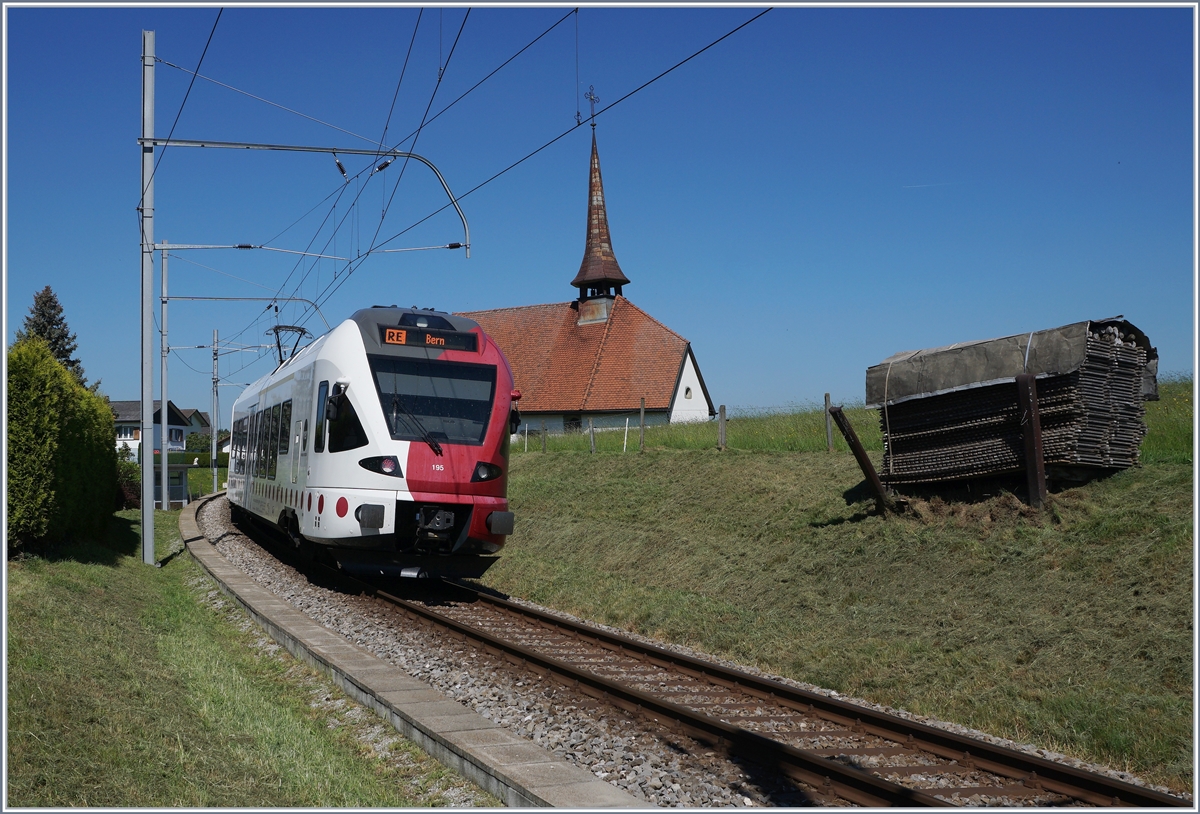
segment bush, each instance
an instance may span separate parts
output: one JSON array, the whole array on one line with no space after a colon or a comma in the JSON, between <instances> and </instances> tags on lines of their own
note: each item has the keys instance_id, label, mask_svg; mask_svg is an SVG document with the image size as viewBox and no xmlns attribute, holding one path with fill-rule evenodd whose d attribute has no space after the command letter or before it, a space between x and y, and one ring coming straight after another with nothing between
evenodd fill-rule
<instances>
[{"instance_id":1,"label":"bush","mask_svg":"<svg viewBox=\"0 0 1200 814\"><path fill-rule=\"evenodd\" d=\"M127 509L139 509L141 505L141 476L140 465L136 462L134 454L126 443L122 443L121 448L118 452L117 469L117 485L115 505L118 510Z\"/></svg>"},{"instance_id":2,"label":"bush","mask_svg":"<svg viewBox=\"0 0 1200 814\"><path fill-rule=\"evenodd\" d=\"M55 359L45 341L35 336L14 343L8 353L8 536L10 548L17 548L35 541L60 541L67 538L92 539L102 537L114 504L117 471L113 415L106 400L82 386L77 378Z\"/></svg>"}]
</instances>

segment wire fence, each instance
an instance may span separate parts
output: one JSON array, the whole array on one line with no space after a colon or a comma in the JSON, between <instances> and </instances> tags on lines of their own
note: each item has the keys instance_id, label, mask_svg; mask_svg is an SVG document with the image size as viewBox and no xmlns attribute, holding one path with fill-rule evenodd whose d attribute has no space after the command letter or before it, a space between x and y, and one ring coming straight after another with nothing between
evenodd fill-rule
<instances>
[{"instance_id":1,"label":"wire fence","mask_svg":"<svg viewBox=\"0 0 1200 814\"><path fill-rule=\"evenodd\" d=\"M754 451L797 452L828 450L826 413L823 407L790 406L776 410L756 408L734 408L726 412L726 449ZM543 419L531 416L521 422L512 442L512 451L517 454L548 452L638 453L642 446L642 428L639 411L594 417L583 419L580 428L565 431L549 428L543 433ZM648 450L697 450L718 448L719 420L667 423L661 418L648 416L644 432L644 448ZM871 451L883 451L877 410L869 410L859 404L843 408L864 447ZM833 433L834 450L850 451L836 426Z\"/></svg>"}]
</instances>

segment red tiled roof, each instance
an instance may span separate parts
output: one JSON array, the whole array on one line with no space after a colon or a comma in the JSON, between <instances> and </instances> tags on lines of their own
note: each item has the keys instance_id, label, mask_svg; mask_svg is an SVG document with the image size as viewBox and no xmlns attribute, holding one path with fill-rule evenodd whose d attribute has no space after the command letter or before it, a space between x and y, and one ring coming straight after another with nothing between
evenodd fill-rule
<instances>
[{"instance_id":1,"label":"red tiled roof","mask_svg":"<svg viewBox=\"0 0 1200 814\"><path fill-rule=\"evenodd\" d=\"M647 410L669 410L689 343L620 295L615 298L607 321L577 326L579 314L569 302L473 312L459 314L478 322L504 352L512 367L517 388L524 394L520 406L523 412L570 413L600 411L631 411L639 409L639 400L644 396Z\"/></svg>"}]
</instances>

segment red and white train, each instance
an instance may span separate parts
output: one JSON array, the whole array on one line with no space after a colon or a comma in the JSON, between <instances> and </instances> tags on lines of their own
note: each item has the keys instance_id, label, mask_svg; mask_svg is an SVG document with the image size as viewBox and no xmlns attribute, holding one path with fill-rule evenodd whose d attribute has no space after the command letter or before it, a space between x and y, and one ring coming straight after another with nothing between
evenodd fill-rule
<instances>
[{"instance_id":1,"label":"red and white train","mask_svg":"<svg viewBox=\"0 0 1200 814\"><path fill-rule=\"evenodd\" d=\"M295 354L245 390L233 405L228 495L235 522L250 517L283 530L306 556L325 554L349 571L406 576L480 576L492 563L515 524L506 496L510 434L519 422L512 373L504 354L475 322L443 312L378 306L360 311Z\"/></svg>"}]
</instances>

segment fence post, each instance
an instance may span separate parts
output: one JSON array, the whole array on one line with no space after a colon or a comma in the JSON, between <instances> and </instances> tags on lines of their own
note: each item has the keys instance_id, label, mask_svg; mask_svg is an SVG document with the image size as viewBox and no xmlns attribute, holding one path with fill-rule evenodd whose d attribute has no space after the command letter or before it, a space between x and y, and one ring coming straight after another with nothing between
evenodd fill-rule
<instances>
[{"instance_id":1,"label":"fence post","mask_svg":"<svg viewBox=\"0 0 1200 814\"><path fill-rule=\"evenodd\" d=\"M547 450L547 444L546 429L545 420L544 417L541 421L541 428L542 450L544 454Z\"/></svg>"},{"instance_id":2,"label":"fence post","mask_svg":"<svg viewBox=\"0 0 1200 814\"><path fill-rule=\"evenodd\" d=\"M639 453L644 452L645 432L645 398L643 397L640 401L640 423L639 446Z\"/></svg>"},{"instance_id":3,"label":"fence post","mask_svg":"<svg viewBox=\"0 0 1200 814\"><path fill-rule=\"evenodd\" d=\"M829 392L824 394L825 412L825 419L827 439L827 451L832 452L834 448L833 445L833 436L832 417L830 413L831 401Z\"/></svg>"},{"instance_id":4,"label":"fence post","mask_svg":"<svg viewBox=\"0 0 1200 814\"><path fill-rule=\"evenodd\" d=\"M718 437L718 449L723 451L726 447L726 409L725 405L720 405L719 410Z\"/></svg>"},{"instance_id":5,"label":"fence post","mask_svg":"<svg viewBox=\"0 0 1200 814\"><path fill-rule=\"evenodd\" d=\"M1035 376L1031 374L1021 374L1016 377L1018 397L1018 411L1024 447L1024 454L1030 505L1036 509L1042 508L1047 496L1047 488L1044 464L1044 454Z\"/></svg>"},{"instance_id":6,"label":"fence post","mask_svg":"<svg viewBox=\"0 0 1200 814\"><path fill-rule=\"evenodd\" d=\"M589 416L588 422L589 426L590 446L590 450L593 455L596 451L595 434L593 419Z\"/></svg>"}]
</instances>

